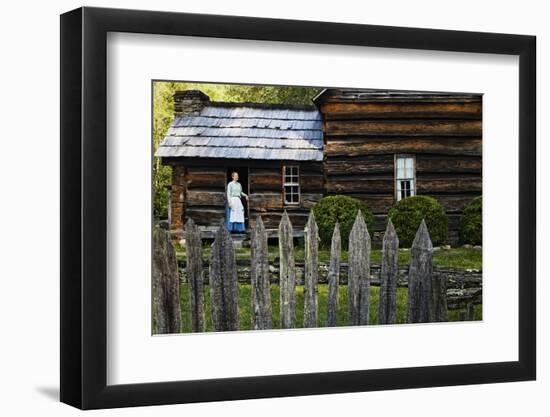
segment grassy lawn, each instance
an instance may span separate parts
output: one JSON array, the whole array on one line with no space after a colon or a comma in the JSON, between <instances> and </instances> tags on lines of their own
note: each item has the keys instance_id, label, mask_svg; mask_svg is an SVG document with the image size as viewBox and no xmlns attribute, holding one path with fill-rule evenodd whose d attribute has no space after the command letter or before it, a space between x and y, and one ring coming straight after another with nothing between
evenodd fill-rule
<instances>
[{"instance_id":1,"label":"grassy lawn","mask_svg":"<svg viewBox=\"0 0 550 417\"><path fill-rule=\"evenodd\" d=\"M442 267L464 269L482 269L482 251L477 249L469 248L452 248L447 250L443 249L434 252L433 259L433 265L436 267ZM399 262L401 266L408 266L410 261L410 250L405 250L401 249L399 252ZM250 255L250 248L240 248L235 251L237 259L249 259ZM382 256L381 249L373 249L371 252L371 262L375 264L380 264ZM319 260L322 262L328 262L330 257L330 250L319 248ZM269 259L272 261L279 256L279 251L278 246L269 245ZM295 247L295 260L304 260L304 251L303 247ZM185 248L178 244L175 248L179 259L185 258ZM211 250L209 246L203 247L203 254L206 260ZM347 251L342 250L342 261L347 263L348 255Z\"/></svg>"},{"instance_id":2,"label":"grassy lawn","mask_svg":"<svg viewBox=\"0 0 550 417\"><path fill-rule=\"evenodd\" d=\"M251 286L247 284L239 284L239 296L240 330L251 330ZM189 288L187 283L181 286L182 332L187 333L191 331L191 320L189 304ZM325 327L327 311L328 284L319 284L318 292L319 327ZM339 305L337 319L337 326L347 326L347 286L341 285L339 289L338 300ZM279 285L271 285L271 293L273 320L274 329L280 328ZM404 323L406 315L407 293L407 288L397 288L397 317L398 323ZM296 286L296 327L301 328L303 323L304 286ZM371 287L370 324L378 324L379 287ZM209 288L205 288L205 310L207 331L212 331L212 319L211 315L212 309ZM449 321L457 321L459 316L459 310L449 310ZM481 320L481 305L475 305L475 320Z\"/></svg>"}]
</instances>

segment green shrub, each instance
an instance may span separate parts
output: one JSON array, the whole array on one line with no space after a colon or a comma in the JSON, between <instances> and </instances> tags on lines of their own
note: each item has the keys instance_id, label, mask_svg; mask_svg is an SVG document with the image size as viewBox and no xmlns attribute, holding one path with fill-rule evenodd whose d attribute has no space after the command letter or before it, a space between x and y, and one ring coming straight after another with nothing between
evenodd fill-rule
<instances>
[{"instance_id":1,"label":"green shrub","mask_svg":"<svg viewBox=\"0 0 550 417\"><path fill-rule=\"evenodd\" d=\"M405 248L411 246L422 219L425 219L432 242L434 246L440 245L447 239L448 229L448 220L444 208L433 198L425 196L412 196L401 200L393 207L388 211L388 216L392 221L398 235L400 247Z\"/></svg>"},{"instance_id":2,"label":"green shrub","mask_svg":"<svg viewBox=\"0 0 550 417\"><path fill-rule=\"evenodd\" d=\"M460 228L460 234L461 242L476 245L482 245L482 195L475 198L465 207L461 221Z\"/></svg>"},{"instance_id":3,"label":"green shrub","mask_svg":"<svg viewBox=\"0 0 550 417\"><path fill-rule=\"evenodd\" d=\"M340 223L341 241L343 247L347 248L349 236L351 230L359 209L361 210L363 216L369 231L372 236L372 229L374 221L372 213L364 202L357 199L341 195L327 196L322 199L315 205L313 209L315 217L319 230L319 235L322 247L330 247L333 232L336 221Z\"/></svg>"}]
</instances>

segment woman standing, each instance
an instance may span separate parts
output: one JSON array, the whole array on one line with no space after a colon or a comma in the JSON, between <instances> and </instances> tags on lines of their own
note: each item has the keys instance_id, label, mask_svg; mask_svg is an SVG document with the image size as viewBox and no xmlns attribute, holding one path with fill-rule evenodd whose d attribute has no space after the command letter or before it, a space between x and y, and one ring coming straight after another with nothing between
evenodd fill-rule
<instances>
[{"instance_id":1,"label":"woman standing","mask_svg":"<svg viewBox=\"0 0 550 417\"><path fill-rule=\"evenodd\" d=\"M245 197L248 202L248 196L242 192L242 185L238 182L239 176L237 172L232 172L231 176L232 180L227 186L227 199L228 205L226 213L226 217L227 227L230 232L241 232L245 231L244 207L241 200L241 197Z\"/></svg>"}]
</instances>

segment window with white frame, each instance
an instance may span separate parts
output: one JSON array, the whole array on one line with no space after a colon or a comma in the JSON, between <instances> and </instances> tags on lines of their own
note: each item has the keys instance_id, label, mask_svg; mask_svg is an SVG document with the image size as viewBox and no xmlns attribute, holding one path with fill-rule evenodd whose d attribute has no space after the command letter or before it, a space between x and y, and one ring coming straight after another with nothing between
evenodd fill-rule
<instances>
[{"instance_id":1,"label":"window with white frame","mask_svg":"<svg viewBox=\"0 0 550 417\"><path fill-rule=\"evenodd\" d=\"M296 165L285 165L283 168L283 179L284 201L286 205L294 205L300 203L300 196L299 173L299 167Z\"/></svg>"},{"instance_id":2,"label":"window with white frame","mask_svg":"<svg viewBox=\"0 0 550 417\"><path fill-rule=\"evenodd\" d=\"M396 199L399 201L404 198L415 195L415 161L414 156L408 155L396 155L395 159L396 191Z\"/></svg>"}]
</instances>

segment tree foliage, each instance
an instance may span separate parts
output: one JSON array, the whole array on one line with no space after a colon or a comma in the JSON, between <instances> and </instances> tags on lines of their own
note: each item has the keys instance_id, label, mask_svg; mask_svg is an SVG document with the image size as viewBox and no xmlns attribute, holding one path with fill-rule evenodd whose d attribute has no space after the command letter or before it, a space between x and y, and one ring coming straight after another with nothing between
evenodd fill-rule
<instances>
[{"instance_id":1,"label":"tree foliage","mask_svg":"<svg viewBox=\"0 0 550 417\"><path fill-rule=\"evenodd\" d=\"M214 84L155 81L153 85L153 143L155 152L162 141L174 118L174 110L173 95L175 91L189 89L199 89L209 96L212 101L269 103L274 104L293 104L297 105L312 104L311 99L321 90L317 88L301 87L285 87L245 85ZM166 218L168 214L168 209L171 179L171 168L161 164L159 158L155 158L153 168L153 178L154 200L153 205L155 218Z\"/></svg>"}]
</instances>

